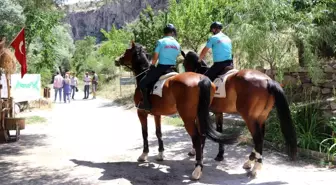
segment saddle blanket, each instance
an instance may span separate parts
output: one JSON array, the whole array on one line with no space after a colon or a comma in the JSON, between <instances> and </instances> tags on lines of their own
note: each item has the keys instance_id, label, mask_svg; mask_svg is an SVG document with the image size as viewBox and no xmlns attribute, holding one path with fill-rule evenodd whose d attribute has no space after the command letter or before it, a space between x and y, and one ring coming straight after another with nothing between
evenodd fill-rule
<instances>
[{"instance_id":1,"label":"saddle blanket","mask_svg":"<svg viewBox=\"0 0 336 185\"><path fill-rule=\"evenodd\" d=\"M161 76L158 81L154 84L153 89L151 94L156 95L160 97L162 97L162 93L163 87L167 79L170 77L177 75L179 73L173 72L169 72L171 73L168 73L164 75Z\"/></svg>"},{"instance_id":2,"label":"saddle blanket","mask_svg":"<svg viewBox=\"0 0 336 185\"><path fill-rule=\"evenodd\" d=\"M237 73L239 71L236 69L232 69L230 70L226 73L224 75L220 75L215 79L213 83L215 84L216 88L215 94L214 97L223 98L227 97L226 96L226 91L225 84L228 77Z\"/></svg>"}]
</instances>

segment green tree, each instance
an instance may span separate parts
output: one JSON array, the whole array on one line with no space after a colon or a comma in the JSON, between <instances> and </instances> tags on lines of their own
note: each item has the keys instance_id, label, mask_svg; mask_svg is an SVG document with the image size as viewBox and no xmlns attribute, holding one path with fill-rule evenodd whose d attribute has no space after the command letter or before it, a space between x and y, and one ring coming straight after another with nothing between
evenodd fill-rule
<instances>
[{"instance_id":1,"label":"green tree","mask_svg":"<svg viewBox=\"0 0 336 185\"><path fill-rule=\"evenodd\" d=\"M226 8L230 10L225 13L221 14L223 20L228 22L227 28L223 30L230 36L233 42L234 54L236 60L240 67L245 68L253 68L257 66L269 67L273 70L277 69L278 80L282 80L282 75L281 71L286 68L298 66L297 60L297 50L292 35L294 31L292 27L295 23L295 12L291 4L284 0L279 1L259 0L252 0L247 3L242 0L231 4ZM228 19L224 20L224 16L228 17Z\"/></svg>"},{"instance_id":2,"label":"green tree","mask_svg":"<svg viewBox=\"0 0 336 185\"><path fill-rule=\"evenodd\" d=\"M55 37L56 44L53 45L53 50L55 54L55 58L56 60L54 64L54 69L56 69L60 66L61 66L69 71L71 67L70 64L70 60L72 57L75 50L75 46L73 42L74 42L70 34L70 25L66 24L64 25L59 25L55 26L52 30L52 33Z\"/></svg>"},{"instance_id":3,"label":"green tree","mask_svg":"<svg viewBox=\"0 0 336 185\"><path fill-rule=\"evenodd\" d=\"M217 1L197 0L186 0L178 2L175 0L169 0L170 4L168 14L168 18L169 22L174 24L176 26L178 33L178 39L183 47L192 49L197 52L201 44L205 43L209 35L209 27L211 22L215 21L218 16L219 15L213 12Z\"/></svg>"},{"instance_id":4,"label":"green tree","mask_svg":"<svg viewBox=\"0 0 336 185\"><path fill-rule=\"evenodd\" d=\"M159 39L163 36L163 29L164 27L167 23L167 14L160 11L159 10L155 16L155 14L153 10L150 6L147 6L147 8L143 9L140 14L139 19L137 22L128 25L129 29L132 30L133 34L134 34L135 42L139 43L146 47L147 51L149 52L153 52L157 41Z\"/></svg>"},{"instance_id":5,"label":"green tree","mask_svg":"<svg viewBox=\"0 0 336 185\"><path fill-rule=\"evenodd\" d=\"M72 70L79 74L83 73L84 71L89 69L89 65L88 64L91 59L92 62L92 57L95 53L94 54L95 48L96 38L94 37L88 36L83 39L84 40L79 40L75 42L75 45L76 49L73 56L71 63Z\"/></svg>"},{"instance_id":6,"label":"green tree","mask_svg":"<svg viewBox=\"0 0 336 185\"><path fill-rule=\"evenodd\" d=\"M107 40L107 41L102 42L102 43L99 49L99 53L103 55L105 55L111 58L111 60L121 55L130 44L131 37L131 33L126 31L122 29L116 29L114 25L111 30L108 32L103 29L101 31L104 35Z\"/></svg>"},{"instance_id":7,"label":"green tree","mask_svg":"<svg viewBox=\"0 0 336 185\"><path fill-rule=\"evenodd\" d=\"M16 0L24 9L23 13L26 18L25 21L25 27L26 41L28 53L28 71L31 73L41 73L43 86L46 83L50 82L51 77L54 67L57 63L57 58L56 45L59 44L57 39L53 32L55 27L61 24L61 20L64 16L64 13L59 9L57 7L54 1L50 0Z\"/></svg>"},{"instance_id":8,"label":"green tree","mask_svg":"<svg viewBox=\"0 0 336 185\"><path fill-rule=\"evenodd\" d=\"M23 14L23 8L17 3L10 0L1 0L0 3L0 34L1 34L7 37L7 41L9 45L11 41L16 35L24 25L25 20L25 16Z\"/></svg>"}]
</instances>

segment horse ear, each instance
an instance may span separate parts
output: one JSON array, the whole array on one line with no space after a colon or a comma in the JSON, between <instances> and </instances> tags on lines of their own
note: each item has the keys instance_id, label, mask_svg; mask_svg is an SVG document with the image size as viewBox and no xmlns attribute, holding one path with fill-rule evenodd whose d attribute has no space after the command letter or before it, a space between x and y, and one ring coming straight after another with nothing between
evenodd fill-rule
<instances>
[{"instance_id":1,"label":"horse ear","mask_svg":"<svg viewBox=\"0 0 336 185\"><path fill-rule=\"evenodd\" d=\"M185 60L186 56L183 50L181 50L181 54Z\"/></svg>"},{"instance_id":2,"label":"horse ear","mask_svg":"<svg viewBox=\"0 0 336 185\"><path fill-rule=\"evenodd\" d=\"M131 44L132 48L135 47L134 39L133 41L132 39Z\"/></svg>"}]
</instances>

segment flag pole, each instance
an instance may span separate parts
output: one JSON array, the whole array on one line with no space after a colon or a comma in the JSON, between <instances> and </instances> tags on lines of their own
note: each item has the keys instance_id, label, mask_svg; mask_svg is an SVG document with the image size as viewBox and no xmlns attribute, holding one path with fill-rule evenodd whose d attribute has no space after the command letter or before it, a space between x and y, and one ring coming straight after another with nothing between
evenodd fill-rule
<instances>
[{"instance_id":1,"label":"flag pole","mask_svg":"<svg viewBox=\"0 0 336 185\"><path fill-rule=\"evenodd\" d=\"M17 38L19 34L25 27L23 27L18 33L14 39L13 38L9 45L11 45L13 41Z\"/></svg>"}]
</instances>

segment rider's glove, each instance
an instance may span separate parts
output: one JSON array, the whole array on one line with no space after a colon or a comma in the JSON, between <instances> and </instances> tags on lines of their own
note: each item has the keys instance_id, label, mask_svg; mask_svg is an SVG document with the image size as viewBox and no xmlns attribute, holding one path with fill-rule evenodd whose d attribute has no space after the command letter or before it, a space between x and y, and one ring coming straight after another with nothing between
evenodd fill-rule
<instances>
[{"instance_id":1,"label":"rider's glove","mask_svg":"<svg viewBox=\"0 0 336 185\"><path fill-rule=\"evenodd\" d=\"M150 70L154 69L155 67L155 65L151 64L150 66Z\"/></svg>"}]
</instances>

